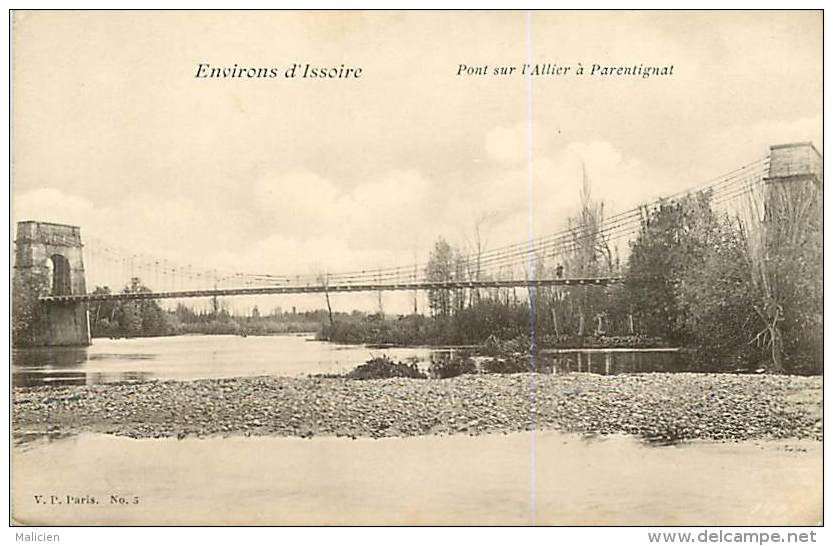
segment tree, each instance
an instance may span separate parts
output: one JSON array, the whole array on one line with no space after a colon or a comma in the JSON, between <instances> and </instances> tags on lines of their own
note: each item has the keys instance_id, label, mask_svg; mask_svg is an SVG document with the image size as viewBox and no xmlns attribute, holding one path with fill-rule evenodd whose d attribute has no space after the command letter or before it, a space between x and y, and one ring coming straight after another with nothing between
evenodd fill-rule
<instances>
[{"instance_id":1,"label":"tree","mask_svg":"<svg viewBox=\"0 0 833 546\"><path fill-rule=\"evenodd\" d=\"M571 250L568 262L571 275L588 277L611 272L613 268L613 257L603 228L604 220L604 201L593 201L590 180L583 165L583 180L580 195L580 210L576 216L567 220L571 237Z\"/></svg>"},{"instance_id":2,"label":"tree","mask_svg":"<svg viewBox=\"0 0 833 546\"><path fill-rule=\"evenodd\" d=\"M118 333L123 336L128 337L140 337L142 334L142 320L139 307L136 302L125 302L120 305L117 311L116 318L118 325Z\"/></svg>"},{"instance_id":3,"label":"tree","mask_svg":"<svg viewBox=\"0 0 833 546\"><path fill-rule=\"evenodd\" d=\"M453 264L452 280L460 281L464 281L466 277L466 260L458 250L454 249L452 258ZM452 309L455 314L460 311L465 307L466 299L466 290L463 286L455 289L452 292Z\"/></svg>"},{"instance_id":4,"label":"tree","mask_svg":"<svg viewBox=\"0 0 833 546\"><path fill-rule=\"evenodd\" d=\"M12 300L12 342L14 346L29 346L37 344L37 332L41 330L45 315L43 304L38 301L38 294L49 294L50 279L48 275L34 272L30 272L26 274L16 274L13 279Z\"/></svg>"},{"instance_id":5,"label":"tree","mask_svg":"<svg viewBox=\"0 0 833 546\"><path fill-rule=\"evenodd\" d=\"M180 302L178 303L175 311L175 315L178 321L182 323L195 323L199 322L199 318L197 314L189 307Z\"/></svg>"},{"instance_id":6,"label":"tree","mask_svg":"<svg viewBox=\"0 0 833 546\"><path fill-rule=\"evenodd\" d=\"M127 301L116 303L114 314L118 334L128 337L152 336L168 334L169 326L165 312L154 299L141 299L139 300ZM122 289L122 294L151 293L151 289L141 283L139 277L133 277L129 285Z\"/></svg>"},{"instance_id":7,"label":"tree","mask_svg":"<svg viewBox=\"0 0 833 546\"><path fill-rule=\"evenodd\" d=\"M675 344L693 348L699 369L730 370L756 363L763 344L753 342L761 340L760 327L769 323L760 316L768 311L761 309L761 289L754 276L750 276L750 240L741 223L716 214L712 209L710 192L685 197L678 201L661 203L658 209L645 212L639 237L633 244L625 280L626 290L623 294L639 321L642 331L664 337ZM769 339L770 350L779 343L778 337ZM775 320L773 329L780 335L779 321ZM778 271L788 270L788 264L780 263Z\"/></svg>"},{"instance_id":8,"label":"tree","mask_svg":"<svg viewBox=\"0 0 833 546\"><path fill-rule=\"evenodd\" d=\"M426 277L429 282L435 282L439 283L450 282L455 268L454 250L441 236L435 243L430 255L426 271ZM450 290L442 287L428 290L429 307L433 316L446 317L450 315L452 308Z\"/></svg>"},{"instance_id":9,"label":"tree","mask_svg":"<svg viewBox=\"0 0 833 546\"><path fill-rule=\"evenodd\" d=\"M755 289L753 307L759 318L759 332L756 337L760 345L768 349L772 370L776 372L793 371L799 368L816 372L821 372L822 324L822 239L820 182L799 181L768 182L758 190L750 192L742 217L747 246L748 275Z\"/></svg>"},{"instance_id":10,"label":"tree","mask_svg":"<svg viewBox=\"0 0 833 546\"><path fill-rule=\"evenodd\" d=\"M631 245L631 252L625 279L624 295L628 307L636 317L640 332L663 337L677 343L684 343L684 310L678 296L678 291L686 272L703 265L708 234L714 221L709 194L702 193L673 201L661 202L656 210L643 210L641 230L636 240Z\"/></svg>"},{"instance_id":11,"label":"tree","mask_svg":"<svg viewBox=\"0 0 833 546\"><path fill-rule=\"evenodd\" d=\"M698 362L707 369L724 370L730 371L754 362L757 358L758 348L749 342L755 337L756 317L753 310L754 300L754 290L747 271L745 255L746 251L743 233L738 224L725 216L714 221L704 232L705 238L702 263L692 261L685 264L677 292L678 306L682 311L679 324L684 343L694 348Z\"/></svg>"},{"instance_id":12,"label":"tree","mask_svg":"<svg viewBox=\"0 0 833 546\"><path fill-rule=\"evenodd\" d=\"M329 324L329 331L334 333L335 329L335 323L328 289L329 285L329 275L325 273L321 273L318 277L319 282L323 285L325 289L324 291L328 314Z\"/></svg>"},{"instance_id":13,"label":"tree","mask_svg":"<svg viewBox=\"0 0 833 546\"><path fill-rule=\"evenodd\" d=\"M580 194L580 208L578 214L568 220L570 239L567 251L561 257L563 264L562 269L548 272L571 277L591 277L609 275L614 272L614 260L603 225L604 221L604 202L593 200L590 180L582 164L582 186ZM559 314L565 327L569 326L579 335L584 335L590 330L589 321L605 309L607 296L596 288L580 287L570 289L561 293L549 291L547 300L561 312L543 314L552 318L553 322L557 322Z\"/></svg>"},{"instance_id":14,"label":"tree","mask_svg":"<svg viewBox=\"0 0 833 546\"><path fill-rule=\"evenodd\" d=\"M495 212L485 214L481 214L475 217L471 238L467 240L467 250L469 254L473 254L473 258L468 260L464 263L469 280L476 281L481 280L482 272L482 257L487 245L488 224L494 218ZM470 307L479 302L481 297L481 292L479 288L470 290L469 297L469 305Z\"/></svg>"},{"instance_id":15,"label":"tree","mask_svg":"<svg viewBox=\"0 0 833 546\"><path fill-rule=\"evenodd\" d=\"M112 337L116 335L117 323L115 325L117 309L120 303L115 301L99 301L91 304L90 314L91 332L91 337ZM111 294L111 289L107 286L98 286L91 292L95 295L107 295Z\"/></svg>"}]
</instances>

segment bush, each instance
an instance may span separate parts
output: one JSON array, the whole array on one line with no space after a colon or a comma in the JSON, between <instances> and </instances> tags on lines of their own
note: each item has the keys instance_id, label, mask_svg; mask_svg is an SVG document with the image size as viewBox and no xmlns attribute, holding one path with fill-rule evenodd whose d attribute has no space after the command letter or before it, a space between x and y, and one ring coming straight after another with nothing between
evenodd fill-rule
<instances>
[{"instance_id":1,"label":"bush","mask_svg":"<svg viewBox=\"0 0 833 546\"><path fill-rule=\"evenodd\" d=\"M576 348L580 347L597 348L630 348L663 347L668 346L667 340L657 337L653 337L642 334L618 335L589 335L583 336L563 334L557 336L553 335L544 335L536 339L537 348Z\"/></svg>"},{"instance_id":2,"label":"bush","mask_svg":"<svg viewBox=\"0 0 833 546\"><path fill-rule=\"evenodd\" d=\"M446 355L432 356L432 362L429 371L432 377L439 379L452 378L464 374L472 374L477 373L477 367L473 359L467 355L454 356Z\"/></svg>"},{"instance_id":3,"label":"bush","mask_svg":"<svg viewBox=\"0 0 833 546\"><path fill-rule=\"evenodd\" d=\"M194 323L180 323L175 326L173 332L176 335L196 334L211 335L239 335L241 332L241 328L238 322L229 320L212 320L208 322Z\"/></svg>"},{"instance_id":4,"label":"bush","mask_svg":"<svg viewBox=\"0 0 833 546\"><path fill-rule=\"evenodd\" d=\"M345 375L346 378L360 380L393 378L400 377L418 379L427 379L426 374L420 372L415 363L406 364L401 362L395 362L385 355L370 359L364 364L358 366L353 370Z\"/></svg>"},{"instance_id":5,"label":"bush","mask_svg":"<svg viewBox=\"0 0 833 546\"><path fill-rule=\"evenodd\" d=\"M502 374L513 373L524 373L530 371L530 363L528 358L524 356L508 356L503 358L493 358L484 362L482 368L485 373L498 373Z\"/></svg>"}]
</instances>

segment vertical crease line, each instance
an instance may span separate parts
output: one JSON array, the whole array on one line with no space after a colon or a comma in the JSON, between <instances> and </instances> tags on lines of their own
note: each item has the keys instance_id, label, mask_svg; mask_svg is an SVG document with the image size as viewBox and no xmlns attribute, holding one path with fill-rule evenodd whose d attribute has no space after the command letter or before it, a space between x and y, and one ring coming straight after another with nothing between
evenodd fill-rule
<instances>
[{"instance_id":1,"label":"vertical crease line","mask_svg":"<svg viewBox=\"0 0 833 546\"><path fill-rule=\"evenodd\" d=\"M537 427L536 408L535 349L536 298L537 290L531 283L528 293L530 301L530 317L529 372L530 424L530 496L531 524L536 525L536 431ZM528 239L527 268L529 280L535 281L535 273L533 259L534 232L533 166L532 95L532 78L531 71L527 76L527 180L529 220L528 225ZM526 25L527 64L531 67L532 63L532 30L531 26L532 12L527 10Z\"/></svg>"}]
</instances>

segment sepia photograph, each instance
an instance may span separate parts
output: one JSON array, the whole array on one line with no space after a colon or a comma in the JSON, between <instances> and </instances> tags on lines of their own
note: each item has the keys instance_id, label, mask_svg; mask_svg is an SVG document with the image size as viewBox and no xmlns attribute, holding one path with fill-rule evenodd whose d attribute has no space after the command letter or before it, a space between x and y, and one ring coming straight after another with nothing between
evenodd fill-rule
<instances>
[{"instance_id":1,"label":"sepia photograph","mask_svg":"<svg viewBox=\"0 0 833 546\"><path fill-rule=\"evenodd\" d=\"M10 10L10 515L17 541L44 541L44 527L103 526L823 526L823 10L283 11L239 10Z\"/></svg>"}]
</instances>

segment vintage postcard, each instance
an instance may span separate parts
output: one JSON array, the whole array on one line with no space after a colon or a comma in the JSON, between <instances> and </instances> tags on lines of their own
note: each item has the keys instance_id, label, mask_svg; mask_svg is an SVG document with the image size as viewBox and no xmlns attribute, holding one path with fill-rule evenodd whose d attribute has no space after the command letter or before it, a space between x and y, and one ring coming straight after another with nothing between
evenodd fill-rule
<instances>
[{"instance_id":1,"label":"vintage postcard","mask_svg":"<svg viewBox=\"0 0 833 546\"><path fill-rule=\"evenodd\" d=\"M822 524L822 11L11 11L11 524L17 526L275 525L812 526Z\"/></svg>"}]
</instances>

